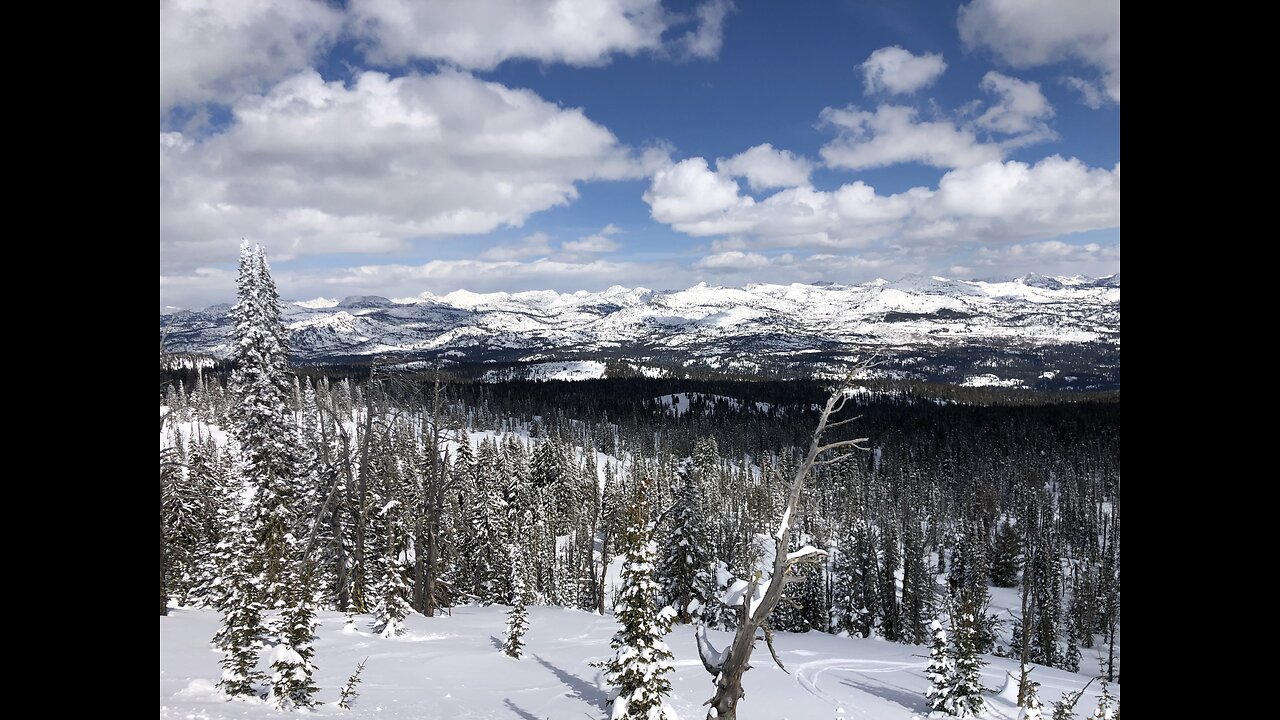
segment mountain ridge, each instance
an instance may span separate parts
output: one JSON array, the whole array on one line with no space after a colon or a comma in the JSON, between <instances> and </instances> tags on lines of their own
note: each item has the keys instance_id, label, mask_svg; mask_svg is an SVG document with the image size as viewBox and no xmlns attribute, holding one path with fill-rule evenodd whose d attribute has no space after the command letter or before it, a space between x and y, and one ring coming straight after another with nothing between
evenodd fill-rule
<instances>
[{"instance_id":1,"label":"mountain ridge","mask_svg":"<svg viewBox=\"0 0 1280 720\"><path fill-rule=\"evenodd\" d=\"M857 285L756 283L737 288L700 284L683 290L659 291L615 285L598 293L541 291L478 293L463 290L395 299L366 295L283 303L283 319L290 331L294 360L301 362L347 362L389 353L416 360L437 360L451 364L587 359L620 359L680 367L787 376L838 373L855 358L874 352L887 358L883 372L957 383L976 375L1029 380L1051 371L1055 378L1090 376L1084 387L1119 387L1120 293L1118 274L1103 278L1031 275L1004 282L954 280L937 276L907 276L895 282L879 279ZM229 356L231 324L225 303L201 310L161 313L162 330L169 324L168 349Z\"/></svg>"}]
</instances>

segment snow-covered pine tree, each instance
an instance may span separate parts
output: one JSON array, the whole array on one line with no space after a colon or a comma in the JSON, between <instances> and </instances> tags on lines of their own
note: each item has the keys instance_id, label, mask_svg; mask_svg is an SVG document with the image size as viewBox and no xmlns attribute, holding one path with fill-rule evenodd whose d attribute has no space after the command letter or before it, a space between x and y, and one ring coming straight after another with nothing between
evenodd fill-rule
<instances>
[{"instance_id":1,"label":"snow-covered pine tree","mask_svg":"<svg viewBox=\"0 0 1280 720\"><path fill-rule=\"evenodd\" d=\"M1016 586L1018 581L1020 542L1017 531L1007 518L1002 524L997 534L990 569L990 578L993 586L1008 588Z\"/></svg>"},{"instance_id":2,"label":"snow-covered pine tree","mask_svg":"<svg viewBox=\"0 0 1280 720\"><path fill-rule=\"evenodd\" d=\"M517 659L521 657L525 634L528 627L528 622L525 602L526 590L524 581L521 556L518 546L513 543L508 545L508 555L512 592L512 604L507 616L506 635L503 650L507 655Z\"/></svg>"},{"instance_id":3,"label":"snow-covered pine tree","mask_svg":"<svg viewBox=\"0 0 1280 720\"><path fill-rule=\"evenodd\" d=\"M1043 716L1043 705L1038 696L1038 690L1040 683L1028 680L1026 689L1024 693L1023 703L1016 720L1042 720Z\"/></svg>"},{"instance_id":4,"label":"snow-covered pine tree","mask_svg":"<svg viewBox=\"0 0 1280 720\"><path fill-rule=\"evenodd\" d=\"M925 694L931 710L952 715L956 705L954 694L955 670L951 651L946 632L939 621L935 619L930 626L932 637L930 645L930 658L926 668L926 676L930 684Z\"/></svg>"},{"instance_id":5,"label":"snow-covered pine tree","mask_svg":"<svg viewBox=\"0 0 1280 720\"><path fill-rule=\"evenodd\" d=\"M918 521L909 517L905 529L903 541L903 579L900 632L902 641L917 644L927 644L931 638L925 621L931 611L933 577L928 569L925 558L924 536Z\"/></svg>"},{"instance_id":6,"label":"snow-covered pine tree","mask_svg":"<svg viewBox=\"0 0 1280 720\"><path fill-rule=\"evenodd\" d=\"M411 596L411 589L404 577L404 570L397 554L393 549L391 554L384 557L382 563L382 577L378 589L378 598L374 613L374 630L385 638L397 637L406 632L402 621L412 613Z\"/></svg>"},{"instance_id":7,"label":"snow-covered pine tree","mask_svg":"<svg viewBox=\"0 0 1280 720\"><path fill-rule=\"evenodd\" d=\"M237 303L232 311L233 365L231 384L237 399L233 409L233 423L241 450L243 477L253 490L247 522L253 536L256 558L250 569L261 577L259 588L270 605L282 603L288 589L283 581L293 559L293 527L295 522L296 450L299 444L289 404L293 385L288 366L287 333L280 320L280 300L261 246L241 245Z\"/></svg>"},{"instance_id":8,"label":"snow-covered pine tree","mask_svg":"<svg viewBox=\"0 0 1280 720\"><path fill-rule=\"evenodd\" d=\"M264 630L262 619L263 606L254 578L249 575L247 568L250 542L236 512L229 517L230 525L219 547L224 560L223 575L218 585L221 593L222 626L213 639L214 643L223 653L221 664L223 670L218 686L228 697L248 697L257 695L253 684L262 678L257 668Z\"/></svg>"},{"instance_id":9,"label":"snow-covered pine tree","mask_svg":"<svg viewBox=\"0 0 1280 720\"><path fill-rule=\"evenodd\" d=\"M1101 688L1102 693L1099 697L1094 713L1089 716L1088 720L1115 720L1118 715L1119 711L1118 703L1109 691L1107 679L1103 679Z\"/></svg>"},{"instance_id":10,"label":"snow-covered pine tree","mask_svg":"<svg viewBox=\"0 0 1280 720\"><path fill-rule=\"evenodd\" d=\"M315 667L312 661L314 651L311 645L316 625L314 609L311 596L311 583L304 579L290 578L288 604L278 617L276 623L276 643L270 652L268 661L272 670L271 679L271 692L275 705L281 709L309 708L315 705L314 694L319 690L313 679Z\"/></svg>"},{"instance_id":11,"label":"snow-covered pine tree","mask_svg":"<svg viewBox=\"0 0 1280 720\"><path fill-rule=\"evenodd\" d=\"M964 592L960 597L953 619L953 630L954 634L953 653L955 672L951 695L954 701L952 713L960 717L975 716L982 711L985 703L982 696L981 669L986 663L981 657L978 646L978 636L983 619L981 601L971 592Z\"/></svg>"},{"instance_id":12,"label":"snow-covered pine tree","mask_svg":"<svg viewBox=\"0 0 1280 720\"><path fill-rule=\"evenodd\" d=\"M690 623L701 616L701 608L706 605L712 591L711 560L709 553L709 539L702 510L699 488L700 476L693 466L685 464L676 472L680 478L680 487L671 518L671 530L663 550L663 559L658 573L662 599L676 610L680 623Z\"/></svg>"},{"instance_id":13,"label":"snow-covered pine tree","mask_svg":"<svg viewBox=\"0 0 1280 720\"><path fill-rule=\"evenodd\" d=\"M672 687L666 675L674 670L673 656L663 638L670 630L676 612L668 606L657 609L658 584L653 579L656 545L651 539L644 482L638 482L628 512L628 523L623 542L627 554L621 576L622 585L617 593L614 610L621 627L611 640L614 657L600 664L608 682L616 688L612 703L611 720L677 720L677 715L666 701Z\"/></svg>"}]
</instances>

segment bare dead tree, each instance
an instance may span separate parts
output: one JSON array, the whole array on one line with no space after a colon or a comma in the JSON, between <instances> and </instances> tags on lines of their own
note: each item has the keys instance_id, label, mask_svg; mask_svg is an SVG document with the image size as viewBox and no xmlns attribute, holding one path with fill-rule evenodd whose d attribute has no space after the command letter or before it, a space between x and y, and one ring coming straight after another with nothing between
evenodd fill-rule
<instances>
[{"instance_id":1,"label":"bare dead tree","mask_svg":"<svg viewBox=\"0 0 1280 720\"><path fill-rule=\"evenodd\" d=\"M705 669L714 677L716 692L705 704L710 706L707 717L719 720L736 720L736 706L745 695L742 683L742 675L751 668L749 661L757 640L765 639L776 663L778 658L772 644L772 633L766 622L781 597L784 586L797 578L787 573L799 564L824 557L826 552L809 545L793 553L787 553L805 483L815 467L840 462L852 456L854 450L868 450L864 438L828 442L825 437L830 430L857 420L859 416L832 422L831 418L842 411L853 394L851 384L847 381L829 397L823 408L808 451L791 481L787 501L777 530L773 536L774 558L771 577L751 577L742 600L739 624L731 644L723 651L717 651L708 641L704 626L698 626L696 637L700 657ZM759 600L754 599L762 588L763 593ZM757 631L763 629L763 637L757 637Z\"/></svg>"}]
</instances>

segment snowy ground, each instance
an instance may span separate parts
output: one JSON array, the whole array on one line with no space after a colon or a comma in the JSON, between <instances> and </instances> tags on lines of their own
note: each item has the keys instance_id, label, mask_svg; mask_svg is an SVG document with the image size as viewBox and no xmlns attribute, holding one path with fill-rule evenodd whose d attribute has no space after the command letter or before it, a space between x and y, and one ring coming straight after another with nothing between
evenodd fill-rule
<instances>
[{"instance_id":1,"label":"snowy ground","mask_svg":"<svg viewBox=\"0 0 1280 720\"><path fill-rule=\"evenodd\" d=\"M316 716L354 718L566 720L605 717L606 691L589 661L610 655L608 640L616 628L612 617L550 607L529 607L530 624L525 657L515 661L499 652L505 621L504 606L455 608L452 617L410 616L407 636L385 640L367 632L369 616L360 617L359 633L343 633L344 616L331 612L321 613L316 650L321 701ZM775 668L762 642L753 656L754 669L745 676L746 697L738 709L743 720L906 719L927 714L924 696L926 648L874 640L850 639L814 632L803 634L777 633L776 646L790 674ZM203 720L294 716L264 704L226 701L215 691L220 656L208 643L220 623L217 612L174 608L170 616L160 618L160 715L161 719ZM684 720L700 720L706 713L702 703L712 695L711 679L698 661L691 627L677 627L667 639L676 657L672 703ZM1032 674L1041 684L1041 699L1047 702L1084 685L1088 677L1040 667ZM360 694L350 711L333 704L345 679L366 656ZM983 672L984 685L999 690L1016 662L990 656ZM1017 715L1012 703L992 694L986 719L1011 720ZM1078 718L1089 716L1096 701L1096 681L1077 707ZM725 645L729 633L710 632L716 647Z\"/></svg>"},{"instance_id":2,"label":"snowy ground","mask_svg":"<svg viewBox=\"0 0 1280 720\"><path fill-rule=\"evenodd\" d=\"M597 361L566 361L544 363L487 371L482 378L482 382L499 382L517 379L540 380L555 380L576 381L598 379L605 377L605 363Z\"/></svg>"}]
</instances>

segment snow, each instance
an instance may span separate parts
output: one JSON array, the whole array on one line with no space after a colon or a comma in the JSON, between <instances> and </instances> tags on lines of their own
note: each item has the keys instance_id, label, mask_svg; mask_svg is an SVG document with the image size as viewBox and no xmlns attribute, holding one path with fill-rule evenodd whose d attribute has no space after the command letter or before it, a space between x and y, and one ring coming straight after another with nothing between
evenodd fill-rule
<instances>
[{"instance_id":1,"label":"snow","mask_svg":"<svg viewBox=\"0 0 1280 720\"><path fill-rule=\"evenodd\" d=\"M428 618L415 614L406 619L408 635L387 640L368 632L370 616L358 616L356 632L343 633L344 615L320 611L314 659L321 703L314 716L356 720L391 718L434 720L513 720L605 717L606 688L588 661L612 656L608 640L618 628L612 617L552 607L531 606L524 658L515 662L495 646L505 630L506 606L454 608L452 615ZM841 707L849 717L901 720L927 715L924 647L814 633L775 632L775 645L790 674L781 672L765 657L744 678L746 697L739 705L741 717L774 720L804 720L835 717ZM220 622L217 612L178 608L160 619L160 719L166 720L294 717L265 703L227 702L213 686L220 674L219 655L208 644ZM713 692L711 680L698 658L693 626L677 626L666 639L675 656L670 706L684 718L702 718L707 711L702 704ZM1089 680L1086 676L1038 666L1034 673L1043 700L1056 700L1065 691L1076 691ZM343 711L334 706L340 689L361 659L369 657L352 709ZM1018 673L1016 660L988 657L982 680L985 687L1002 688L1007 672ZM1013 720L1018 713L1009 700L990 694L988 720ZM1101 691L1095 681L1077 706L1077 718L1089 716ZM710 629L707 636L717 648L728 646L732 634ZM1119 685L1111 685L1112 694L1120 697Z\"/></svg>"},{"instance_id":2,"label":"snow","mask_svg":"<svg viewBox=\"0 0 1280 720\"><path fill-rule=\"evenodd\" d=\"M326 297L286 304L283 318L294 334L291 345L298 357L317 358L399 352L467 350L474 347L528 351L525 355L556 352L548 361L569 362L568 352L590 359L619 348L663 348L663 365L693 363L735 371L750 371L761 356L800 359L820 350L843 358L874 348L914 348L933 358L937 349L977 342L997 346L1016 343L1033 346L1104 342L1119 347L1119 283L1081 278L1025 278L1004 282L973 282L909 276L896 282L878 281L856 285L754 284L741 289L699 285L682 291L664 292L616 287L597 293L557 293L548 291L479 294L461 290L440 297L426 293L414 299L350 298L336 304ZM210 320L224 316L230 306L174 315L167 346L172 350L230 354L229 324Z\"/></svg>"},{"instance_id":3,"label":"snow","mask_svg":"<svg viewBox=\"0 0 1280 720\"><path fill-rule=\"evenodd\" d=\"M330 299L322 296L310 300L300 301L296 301L291 304L301 307L311 309L317 309L330 308L338 306L340 301L337 299Z\"/></svg>"},{"instance_id":4,"label":"snow","mask_svg":"<svg viewBox=\"0 0 1280 720\"><path fill-rule=\"evenodd\" d=\"M557 380L574 381L598 379L605 377L605 363L597 361L567 361L563 362L551 362L528 365L499 370L488 370L482 378L482 382L498 382L516 379L543 380Z\"/></svg>"},{"instance_id":5,"label":"snow","mask_svg":"<svg viewBox=\"0 0 1280 720\"><path fill-rule=\"evenodd\" d=\"M970 376L965 378L961 385L967 387L1016 387L1022 385L1021 381L1016 379L1003 379L996 375L992 374L982 374L984 375Z\"/></svg>"}]
</instances>

